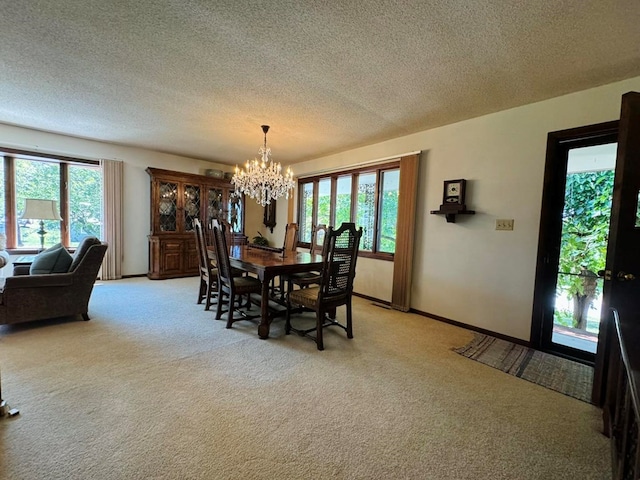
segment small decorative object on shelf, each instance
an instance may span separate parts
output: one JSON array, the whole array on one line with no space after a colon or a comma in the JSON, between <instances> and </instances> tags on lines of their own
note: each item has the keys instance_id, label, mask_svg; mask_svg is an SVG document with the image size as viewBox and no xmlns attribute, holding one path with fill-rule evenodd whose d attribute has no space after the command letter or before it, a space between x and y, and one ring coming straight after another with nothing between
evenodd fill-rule
<instances>
[{"instance_id":1,"label":"small decorative object on shelf","mask_svg":"<svg viewBox=\"0 0 640 480\"><path fill-rule=\"evenodd\" d=\"M440 210L432 210L430 214L440 214L445 215L446 221L449 223L455 223L456 219L456 215L460 214L475 215L475 210L467 210L465 203L466 183L466 179L457 179L455 180L448 180L444 181L443 196L443 202L439 209Z\"/></svg>"}]
</instances>

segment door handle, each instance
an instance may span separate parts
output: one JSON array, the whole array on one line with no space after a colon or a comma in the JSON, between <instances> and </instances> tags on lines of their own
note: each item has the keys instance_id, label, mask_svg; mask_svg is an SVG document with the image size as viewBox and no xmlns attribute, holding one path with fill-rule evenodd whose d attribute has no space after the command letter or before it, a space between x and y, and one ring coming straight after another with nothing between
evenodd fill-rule
<instances>
[{"instance_id":1,"label":"door handle","mask_svg":"<svg viewBox=\"0 0 640 480\"><path fill-rule=\"evenodd\" d=\"M605 279L606 280L611 280L611 274L612 274L611 270L599 270L597 273L598 277L601 277Z\"/></svg>"},{"instance_id":2,"label":"door handle","mask_svg":"<svg viewBox=\"0 0 640 480\"><path fill-rule=\"evenodd\" d=\"M617 279L620 281L632 281L636 279L635 275L631 273L627 273L623 271L619 271L617 275Z\"/></svg>"}]
</instances>

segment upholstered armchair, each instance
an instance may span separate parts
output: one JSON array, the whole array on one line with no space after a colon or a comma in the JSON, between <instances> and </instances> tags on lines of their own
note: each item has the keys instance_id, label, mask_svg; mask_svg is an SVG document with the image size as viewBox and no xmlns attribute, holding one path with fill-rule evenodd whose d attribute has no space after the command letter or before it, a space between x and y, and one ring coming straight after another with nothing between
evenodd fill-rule
<instances>
[{"instance_id":1,"label":"upholstered armchair","mask_svg":"<svg viewBox=\"0 0 640 480\"><path fill-rule=\"evenodd\" d=\"M13 276L4 279L4 285L0 294L0 324L10 324L75 315L82 315L84 320L89 320L88 307L91 293L106 251L107 245L94 237L86 237L76 251L66 272L60 273L30 274L29 267L15 267Z\"/></svg>"}]
</instances>

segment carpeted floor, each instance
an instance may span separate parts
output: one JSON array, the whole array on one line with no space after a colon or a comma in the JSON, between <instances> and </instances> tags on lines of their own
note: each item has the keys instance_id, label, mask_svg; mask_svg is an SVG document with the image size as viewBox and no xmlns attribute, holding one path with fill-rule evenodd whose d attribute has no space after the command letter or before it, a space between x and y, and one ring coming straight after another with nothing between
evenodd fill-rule
<instances>
[{"instance_id":1,"label":"carpeted floor","mask_svg":"<svg viewBox=\"0 0 640 480\"><path fill-rule=\"evenodd\" d=\"M9 480L286 479L602 480L610 478L609 441L601 433L601 411L594 406L508 375L456 354L451 348L470 342L472 332L416 315L379 308L362 299L354 299L354 339L350 340L339 330L327 331L323 353L308 339L284 334L282 319L274 322L269 340L259 340L255 323L240 321L231 330L195 303L198 278L155 281L138 278L100 283L94 288L89 322L73 319L0 327L0 361L4 398L21 412L19 416L0 420L0 478Z\"/></svg>"},{"instance_id":2,"label":"carpeted floor","mask_svg":"<svg viewBox=\"0 0 640 480\"><path fill-rule=\"evenodd\" d=\"M473 340L462 347L453 350L466 357L500 370L504 372L586 402L590 402L593 376L593 367L490 336L482 334L476 334Z\"/></svg>"}]
</instances>

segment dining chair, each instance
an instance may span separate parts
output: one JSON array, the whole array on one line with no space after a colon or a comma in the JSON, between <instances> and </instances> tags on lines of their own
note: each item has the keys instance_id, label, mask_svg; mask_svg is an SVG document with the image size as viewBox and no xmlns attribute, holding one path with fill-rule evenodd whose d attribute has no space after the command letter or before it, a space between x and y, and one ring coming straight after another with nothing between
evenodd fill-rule
<instances>
[{"instance_id":1,"label":"dining chair","mask_svg":"<svg viewBox=\"0 0 640 480\"><path fill-rule=\"evenodd\" d=\"M288 223L285 228L285 234L282 252L283 257L285 257L293 254L297 251L298 239L298 223ZM276 299L279 297L282 303L284 301L286 290L285 292L286 279L282 276L278 276L278 283L276 286L276 278L272 278L270 285L270 296Z\"/></svg>"},{"instance_id":2,"label":"dining chair","mask_svg":"<svg viewBox=\"0 0 640 480\"><path fill-rule=\"evenodd\" d=\"M197 304L201 304L205 299L205 311L210 309L212 299L217 295L217 285L218 271L212 264L207 251L207 243L201 222L197 218L193 220L194 231L196 236L196 244L198 252L200 281Z\"/></svg>"},{"instance_id":3,"label":"dining chair","mask_svg":"<svg viewBox=\"0 0 640 480\"><path fill-rule=\"evenodd\" d=\"M353 281L355 277L357 256L363 227L356 229L355 223L344 223L336 230L329 226L323 248L323 257L320 282L318 286L289 291L287 295L287 311L285 327L285 333L288 334L292 331L315 340L318 350L324 350L323 337L323 328L330 326L338 326L345 330L348 338L353 338L352 319L352 301ZM291 325L292 305L298 305L314 311L316 318L315 326L307 329L295 328ZM336 320L328 317L328 313L342 305L346 306L346 326Z\"/></svg>"},{"instance_id":4,"label":"dining chair","mask_svg":"<svg viewBox=\"0 0 640 480\"><path fill-rule=\"evenodd\" d=\"M285 257L288 253L297 251L298 239L298 223L288 223L285 228L285 235L283 247L283 254Z\"/></svg>"},{"instance_id":5,"label":"dining chair","mask_svg":"<svg viewBox=\"0 0 640 480\"><path fill-rule=\"evenodd\" d=\"M291 291L294 285L298 285L301 288L306 288L311 285L319 284L320 280L320 272L301 272L283 276L285 281L287 282L287 291ZM311 255L318 254L322 254L324 243L328 229L324 223L312 226L310 253Z\"/></svg>"},{"instance_id":6,"label":"dining chair","mask_svg":"<svg viewBox=\"0 0 640 480\"><path fill-rule=\"evenodd\" d=\"M233 317L236 296L249 295L253 293L261 294L262 284L260 280L254 277L244 276L234 276L234 269L231 268L228 248L226 236L222 228L213 226L214 248L218 273L218 299L215 318L220 320L222 313L222 304L227 303L228 307L226 328L231 328L233 323L242 319ZM222 301L225 296L228 298L227 302ZM246 305L250 308L249 300Z\"/></svg>"}]
</instances>

